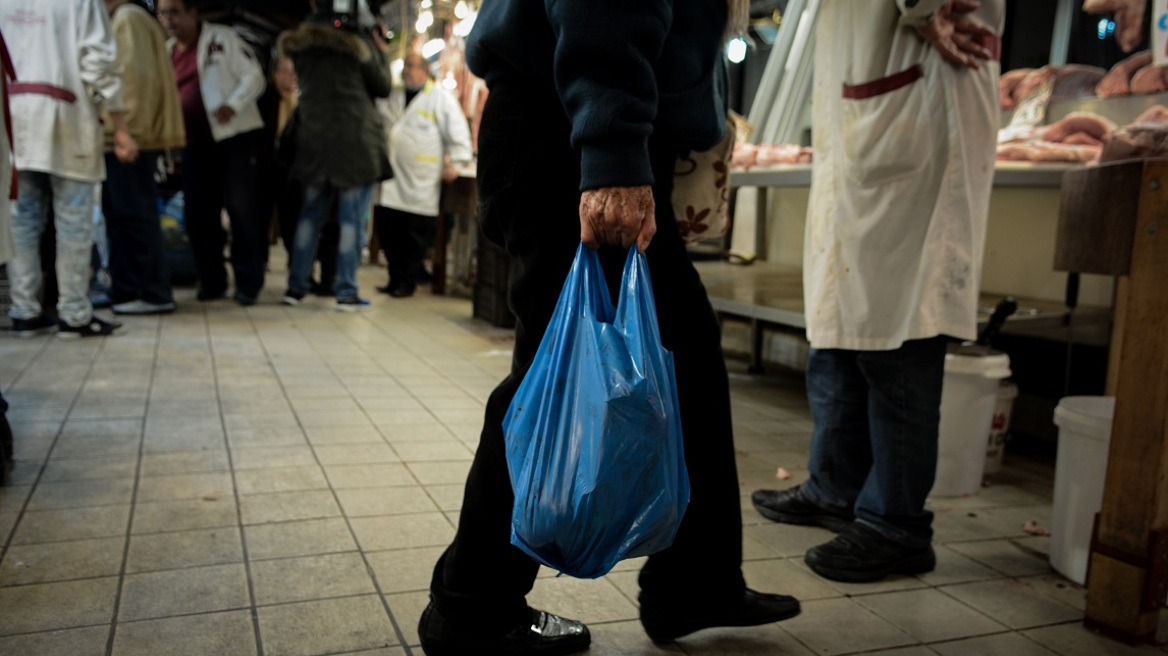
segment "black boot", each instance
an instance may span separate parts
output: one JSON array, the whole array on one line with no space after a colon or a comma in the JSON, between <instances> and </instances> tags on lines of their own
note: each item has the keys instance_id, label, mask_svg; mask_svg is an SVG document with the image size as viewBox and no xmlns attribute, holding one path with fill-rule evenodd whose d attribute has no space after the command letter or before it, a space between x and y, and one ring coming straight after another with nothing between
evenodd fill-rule
<instances>
[{"instance_id":1,"label":"black boot","mask_svg":"<svg viewBox=\"0 0 1168 656\"><path fill-rule=\"evenodd\" d=\"M446 620L431 600L420 618L418 632L423 652L428 656L462 656L473 654L496 656L565 656L587 650L590 644L590 633L585 624L530 608L530 621L510 628L505 627L500 631L485 631L466 626L457 626Z\"/></svg>"},{"instance_id":2,"label":"black boot","mask_svg":"<svg viewBox=\"0 0 1168 656\"><path fill-rule=\"evenodd\" d=\"M930 572L935 568L936 560L932 546L911 547L892 541L862 522L853 522L830 542L808 549L804 560L812 570L824 577L836 581L860 583L881 581L891 574L912 575Z\"/></svg>"},{"instance_id":3,"label":"black boot","mask_svg":"<svg viewBox=\"0 0 1168 656\"><path fill-rule=\"evenodd\" d=\"M766 518L782 523L820 526L839 533L854 520L851 510L821 507L807 499L802 493L799 485L785 490L756 490L752 495L752 503L756 510Z\"/></svg>"},{"instance_id":4,"label":"black boot","mask_svg":"<svg viewBox=\"0 0 1168 656\"><path fill-rule=\"evenodd\" d=\"M785 595L761 593L747 588L742 597L730 603L718 603L712 600L704 604L666 603L648 601L642 593L640 608L640 619L648 637L655 642L669 642L702 629L717 627L741 627L763 625L791 618L799 614L802 609L797 599Z\"/></svg>"}]
</instances>

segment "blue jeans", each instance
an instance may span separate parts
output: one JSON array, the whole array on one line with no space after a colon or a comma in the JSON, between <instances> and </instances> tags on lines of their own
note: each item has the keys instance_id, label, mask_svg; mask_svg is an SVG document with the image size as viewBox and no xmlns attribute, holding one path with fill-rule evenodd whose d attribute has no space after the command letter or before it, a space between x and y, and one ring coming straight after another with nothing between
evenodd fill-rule
<instances>
[{"instance_id":1,"label":"blue jeans","mask_svg":"<svg viewBox=\"0 0 1168 656\"><path fill-rule=\"evenodd\" d=\"M43 312L40 297L43 281L40 257L40 238L45 226L50 202L54 212L56 231L56 270L59 295L57 309L59 319L71 326L81 326L92 318L92 307L88 297L93 239L96 184L68 179L41 172L19 172L19 197L14 206L12 229L15 243L16 255L8 264L11 287L12 305L8 315L15 319L27 320L40 316Z\"/></svg>"},{"instance_id":2,"label":"blue jeans","mask_svg":"<svg viewBox=\"0 0 1168 656\"><path fill-rule=\"evenodd\" d=\"M814 423L809 463L810 479L801 487L806 497L821 506L853 509L857 520L868 524L893 541L912 547L927 546L932 539L932 513L924 508L926 498L933 485L937 461L941 393L947 340L943 337L910 341L892 351L855 351L831 349L811 349L806 376L809 402Z\"/></svg>"},{"instance_id":3,"label":"blue jeans","mask_svg":"<svg viewBox=\"0 0 1168 656\"><path fill-rule=\"evenodd\" d=\"M345 189L308 185L304 192L304 200L296 232L289 274L288 287L291 292L307 293L322 226L327 221L334 199L337 205L337 217L339 232L336 274L333 290L338 300L350 299L358 297L358 289L356 277L360 258L361 236L365 216L369 209L372 199L373 185Z\"/></svg>"}]
</instances>

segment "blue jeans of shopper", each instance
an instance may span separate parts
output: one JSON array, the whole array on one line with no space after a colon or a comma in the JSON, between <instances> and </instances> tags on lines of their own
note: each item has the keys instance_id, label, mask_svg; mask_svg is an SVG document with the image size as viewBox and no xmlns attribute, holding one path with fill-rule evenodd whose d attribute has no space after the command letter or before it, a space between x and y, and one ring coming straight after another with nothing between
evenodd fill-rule
<instances>
[{"instance_id":1,"label":"blue jeans of shopper","mask_svg":"<svg viewBox=\"0 0 1168 656\"><path fill-rule=\"evenodd\" d=\"M808 395L814 426L809 463L810 479L801 488L808 499L820 505L839 508L852 508L857 518L895 542L914 547L928 545L932 537L932 513L923 507L933 484L936 470L942 382L947 339L939 337L910 341L892 351L855 351L831 349L811 349L807 372Z\"/></svg>"},{"instance_id":2,"label":"blue jeans of shopper","mask_svg":"<svg viewBox=\"0 0 1168 656\"><path fill-rule=\"evenodd\" d=\"M328 219L331 206L336 201L339 232L336 274L333 290L338 301L358 297L357 272L359 263L363 222L372 200L373 185L344 189L335 189L325 186L307 185L304 192L304 201L296 232L288 283L289 290L300 293L308 292L309 281L322 227Z\"/></svg>"},{"instance_id":3,"label":"blue jeans of shopper","mask_svg":"<svg viewBox=\"0 0 1168 656\"><path fill-rule=\"evenodd\" d=\"M41 172L19 172L19 197L14 206L12 229L15 243L16 255L8 264L11 287L12 304L9 314L14 319L28 320L40 316L43 310L40 298L43 282L39 249L41 235L46 223L50 202L54 212L56 231L56 273L59 293L57 306L58 318L71 326L81 326L92 318L92 307L88 297L96 187L95 183L72 180Z\"/></svg>"},{"instance_id":4,"label":"blue jeans of shopper","mask_svg":"<svg viewBox=\"0 0 1168 656\"><path fill-rule=\"evenodd\" d=\"M111 300L116 303L139 300L154 304L164 304L174 302L158 207L158 191L154 176L160 156L159 152L142 152L136 162L125 164L110 154L106 155L107 178L103 186L103 207L109 239L111 287Z\"/></svg>"}]
</instances>

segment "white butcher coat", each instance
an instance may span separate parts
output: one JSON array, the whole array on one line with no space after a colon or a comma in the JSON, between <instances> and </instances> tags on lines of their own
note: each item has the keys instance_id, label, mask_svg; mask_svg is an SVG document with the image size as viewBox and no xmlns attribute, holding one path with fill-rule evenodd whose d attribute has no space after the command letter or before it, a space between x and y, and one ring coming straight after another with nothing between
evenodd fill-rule
<instances>
[{"instance_id":1,"label":"white butcher coat","mask_svg":"<svg viewBox=\"0 0 1168 656\"><path fill-rule=\"evenodd\" d=\"M82 182L99 182L105 178L103 127L100 122L100 107L115 111L122 109L122 85L115 54L116 46L105 6L100 0L5 0L0 6L0 22L16 71L17 81L9 88L16 164L19 170L43 172Z\"/></svg>"},{"instance_id":2,"label":"white butcher coat","mask_svg":"<svg viewBox=\"0 0 1168 656\"><path fill-rule=\"evenodd\" d=\"M455 163L469 163L473 158L468 122L458 102L449 92L428 81L407 106L404 89L396 88L388 99L377 101L386 125L390 160L395 176L381 184L378 205L424 216L438 216L445 154Z\"/></svg>"},{"instance_id":3,"label":"white butcher coat","mask_svg":"<svg viewBox=\"0 0 1168 656\"><path fill-rule=\"evenodd\" d=\"M244 133L262 128L264 124L256 102L264 93L266 86L264 74L251 48L231 27L203 21L197 44L197 61L201 92L214 140L219 142ZM224 105L230 106L235 112L235 116L225 124L219 124L214 115L218 108ZM178 45L176 39L172 38L167 41L168 52L172 52Z\"/></svg>"},{"instance_id":4,"label":"white butcher coat","mask_svg":"<svg viewBox=\"0 0 1168 656\"><path fill-rule=\"evenodd\" d=\"M909 340L945 335L966 339L975 338L978 295L999 118L997 62L983 62L979 70L959 69L948 63L911 28L943 4L943 0L823 0L818 18L815 58L813 130L815 161L804 247L804 285L807 332L812 347L858 350L892 350ZM1004 0L983 0L977 16L1000 33L1004 24Z\"/></svg>"}]
</instances>

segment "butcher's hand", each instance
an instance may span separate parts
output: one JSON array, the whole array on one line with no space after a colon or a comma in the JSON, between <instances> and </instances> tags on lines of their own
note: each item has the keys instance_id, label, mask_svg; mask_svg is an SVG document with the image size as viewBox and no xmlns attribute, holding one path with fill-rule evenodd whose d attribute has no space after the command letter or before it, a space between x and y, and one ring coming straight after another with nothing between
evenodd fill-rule
<instances>
[{"instance_id":1,"label":"butcher's hand","mask_svg":"<svg viewBox=\"0 0 1168 656\"><path fill-rule=\"evenodd\" d=\"M981 6L979 0L952 0L943 5L931 16L928 22L917 28L922 37L936 49L944 59L956 66L976 69L980 67L979 60L990 60L994 54L982 43L997 35L994 31L971 15Z\"/></svg>"},{"instance_id":2,"label":"butcher's hand","mask_svg":"<svg viewBox=\"0 0 1168 656\"><path fill-rule=\"evenodd\" d=\"M619 244L626 248L636 243L639 251L645 252L656 231L655 206L651 187L646 185L633 187L608 187L585 191L582 195L580 205L581 239L585 245L595 249L603 244Z\"/></svg>"}]
</instances>

